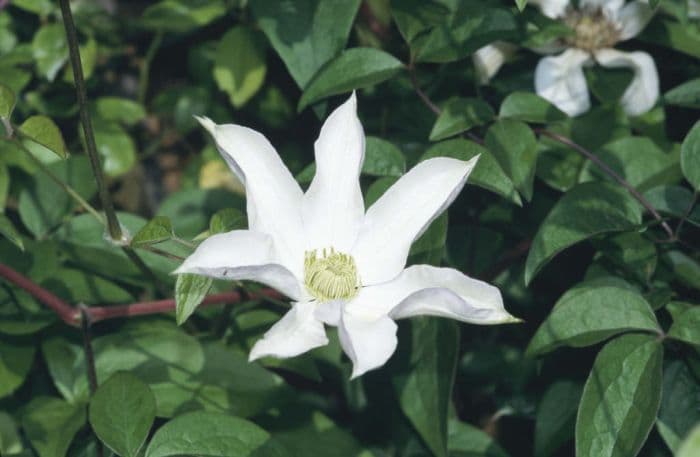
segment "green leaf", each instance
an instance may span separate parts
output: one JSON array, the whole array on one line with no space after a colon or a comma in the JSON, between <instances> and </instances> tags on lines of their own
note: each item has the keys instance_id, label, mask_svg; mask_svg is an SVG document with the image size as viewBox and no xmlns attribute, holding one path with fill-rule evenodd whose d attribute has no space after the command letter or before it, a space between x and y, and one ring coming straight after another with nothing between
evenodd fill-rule
<instances>
[{"instance_id":1,"label":"green leaf","mask_svg":"<svg viewBox=\"0 0 700 457\"><path fill-rule=\"evenodd\" d=\"M233 208L226 208L216 212L210 219L209 228L209 234L211 235L228 232L234 230L247 228L247 218L240 210Z\"/></svg>"},{"instance_id":2,"label":"green leaf","mask_svg":"<svg viewBox=\"0 0 700 457\"><path fill-rule=\"evenodd\" d=\"M658 333L660 330L652 309L645 299L635 291L615 286L602 284L596 281L591 281L580 285L568 291L558 301L552 311L536 332L528 347L527 352L532 355L541 355L561 346L583 347L602 341L616 334L628 331L638 330Z\"/></svg>"},{"instance_id":3,"label":"green leaf","mask_svg":"<svg viewBox=\"0 0 700 457\"><path fill-rule=\"evenodd\" d=\"M625 137L606 144L598 155L599 158L620 175L631 185L641 191L663 184L675 183L681 179L677 154L668 154L662 151L651 139L643 137ZM584 182L596 179L612 179L591 162L587 160L582 169L579 181Z\"/></svg>"},{"instance_id":4,"label":"green leaf","mask_svg":"<svg viewBox=\"0 0 700 457\"><path fill-rule=\"evenodd\" d=\"M665 93L663 97L666 104L680 106L690 108L700 108L700 78L696 78L685 82L677 86Z\"/></svg>"},{"instance_id":5,"label":"green leaf","mask_svg":"<svg viewBox=\"0 0 700 457\"><path fill-rule=\"evenodd\" d=\"M686 364L680 360L675 360L665 366L663 377L662 399L656 424L659 432L667 445L673 452L677 452L683 439L691 430L694 425L700 423L700 410L697 406L700 399L700 386Z\"/></svg>"},{"instance_id":6,"label":"green leaf","mask_svg":"<svg viewBox=\"0 0 700 457\"><path fill-rule=\"evenodd\" d=\"M489 122L494 118L495 114L490 105L481 99L473 98L456 98L447 102L443 107L441 112L432 128L429 139L432 141L438 141L458 134Z\"/></svg>"},{"instance_id":7,"label":"green leaf","mask_svg":"<svg viewBox=\"0 0 700 457\"><path fill-rule=\"evenodd\" d=\"M93 128L97 150L101 157L103 171L113 177L119 176L124 174L132 168L136 162L136 147L130 135L116 122L104 121L96 118L93 123ZM80 135L82 140L85 141L83 132L80 128Z\"/></svg>"},{"instance_id":8,"label":"green leaf","mask_svg":"<svg viewBox=\"0 0 700 457\"><path fill-rule=\"evenodd\" d=\"M576 414L582 391L582 386L574 381L560 380L551 384L544 394L538 406L535 427L535 434L534 455L538 457L547 457L551 455L574 436Z\"/></svg>"},{"instance_id":9,"label":"green leaf","mask_svg":"<svg viewBox=\"0 0 700 457\"><path fill-rule=\"evenodd\" d=\"M60 157L65 159L68 155L68 152L63 137L57 125L48 117L41 115L36 115L28 118L20 125L18 130L24 135L33 141L49 149Z\"/></svg>"},{"instance_id":10,"label":"green leaf","mask_svg":"<svg viewBox=\"0 0 700 457\"><path fill-rule=\"evenodd\" d=\"M511 92L503 101L500 106L499 117L511 119L525 122L544 123L550 123L566 119L567 115L549 102L536 94L529 92Z\"/></svg>"},{"instance_id":11,"label":"green leaf","mask_svg":"<svg viewBox=\"0 0 700 457\"><path fill-rule=\"evenodd\" d=\"M361 0L257 0L249 4L259 25L285 64L290 73L300 88L305 88L311 79L322 66L341 51L345 46Z\"/></svg>"},{"instance_id":12,"label":"green leaf","mask_svg":"<svg viewBox=\"0 0 700 457\"><path fill-rule=\"evenodd\" d=\"M50 0L14 0L12 5L35 14L39 15L43 17L48 16L57 6Z\"/></svg>"},{"instance_id":13,"label":"green leaf","mask_svg":"<svg viewBox=\"0 0 700 457\"><path fill-rule=\"evenodd\" d=\"M25 407L22 419L22 426L27 438L39 455L39 457L66 457L69 446L77 432L84 426L86 418L86 410L85 405L79 404L72 405L54 397L37 396Z\"/></svg>"},{"instance_id":14,"label":"green leaf","mask_svg":"<svg viewBox=\"0 0 700 457\"><path fill-rule=\"evenodd\" d=\"M4 162L0 162L0 215L4 212L9 192L10 184L10 174L7 166Z\"/></svg>"},{"instance_id":15,"label":"green leaf","mask_svg":"<svg viewBox=\"0 0 700 457\"><path fill-rule=\"evenodd\" d=\"M658 258L655 244L651 241L638 233L631 232L617 235L604 239L598 243L594 243L598 248L600 253L624 271L632 274L635 279L643 283L647 283L655 272Z\"/></svg>"},{"instance_id":16,"label":"green leaf","mask_svg":"<svg viewBox=\"0 0 700 457\"><path fill-rule=\"evenodd\" d=\"M196 28L204 26L208 24L226 13L227 7L224 0L164 0L152 5L151 5L142 13L141 22L145 27L161 31L168 31L184 33Z\"/></svg>"},{"instance_id":17,"label":"green leaf","mask_svg":"<svg viewBox=\"0 0 700 457\"><path fill-rule=\"evenodd\" d=\"M95 104L95 110L98 116L104 120L118 122L128 125L133 125L146 117L146 112L143 105L132 100L124 98L111 97L102 97L98 98Z\"/></svg>"},{"instance_id":18,"label":"green leaf","mask_svg":"<svg viewBox=\"0 0 700 457\"><path fill-rule=\"evenodd\" d=\"M431 28L440 24L443 18L448 13L447 6L432 0L396 0L391 2L391 12L401 34L408 44L412 44L417 37Z\"/></svg>"},{"instance_id":19,"label":"green leaf","mask_svg":"<svg viewBox=\"0 0 700 457\"><path fill-rule=\"evenodd\" d=\"M450 420L448 424L448 448L450 457L508 457L508 455L496 442L490 435L480 429L469 424L455 420Z\"/></svg>"},{"instance_id":20,"label":"green leaf","mask_svg":"<svg viewBox=\"0 0 700 457\"><path fill-rule=\"evenodd\" d=\"M695 189L696 191L700 191L700 122L698 120L683 141L681 149L681 167L683 174Z\"/></svg>"},{"instance_id":21,"label":"green leaf","mask_svg":"<svg viewBox=\"0 0 700 457\"><path fill-rule=\"evenodd\" d=\"M681 251L673 250L664 253L663 258L670 267L673 273L675 280L689 287L700 290L700 263L693 258Z\"/></svg>"},{"instance_id":22,"label":"green leaf","mask_svg":"<svg viewBox=\"0 0 700 457\"><path fill-rule=\"evenodd\" d=\"M0 84L0 118L9 119L14 108L15 104L15 96L13 91L9 88L3 84Z\"/></svg>"},{"instance_id":23,"label":"green leaf","mask_svg":"<svg viewBox=\"0 0 700 457\"><path fill-rule=\"evenodd\" d=\"M81 69L85 80L89 79L92 74L97 63L98 55L98 46L96 41L94 38L90 37L84 45L79 45L79 51L81 59ZM66 69L64 80L70 83L74 83L74 77L72 69L72 66L68 65Z\"/></svg>"},{"instance_id":24,"label":"green leaf","mask_svg":"<svg viewBox=\"0 0 700 457\"><path fill-rule=\"evenodd\" d=\"M402 357L398 354L396 358L400 361L399 371L393 378L394 386L398 394L400 405L402 410L434 455L441 457L447 457L448 433L448 411L455 374L459 339L459 328L455 322L442 319L422 318L411 321L410 347L411 351L410 356Z\"/></svg>"},{"instance_id":25,"label":"green leaf","mask_svg":"<svg viewBox=\"0 0 700 457\"><path fill-rule=\"evenodd\" d=\"M362 168L362 173L366 175L375 176L388 176L399 177L405 173L406 169L406 160L403 154L395 145L390 142L380 138L372 136L367 136L365 142L365 156Z\"/></svg>"},{"instance_id":26,"label":"green leaf","mask_svg":"<svg viewBox=\"0 0 700 457\"><path fill-rule=\"evenodd\" d=\"M179 274L177 278L175 290L176 308L176 320L178 325L183 324L187 319L196 309L205 297L211 287L213 281L209 277L192 274Z\"/></svg>"},{"instance_id":27,"label":"green leaf","mask_svg":"<svg viewBox=\"0 0 700 457\"><path fill-rule=\"evenodd\" d=\"M0 213L0 234L9 240L19 248L24 251L24 245L21 236L16 229L10 220L4 214Z\"/></svg>"},{"instance_id":28,"label":"green leaf","mask_svg":"<svg viewBox=\"0 0 700 457\"><path fill-rule=\"evenodd\" d=\"M693 205L693 194L688 188L679 186L658 186L645 192L644 196L653 207L662 214L666 214L681 218L685 216L688 211ZM695 225L700 225L700 207L696 206L688 215L687 221Z\"/></svg>"},{"instance_id":29,"label":"green leaf","mask_svg":"<svg viewBox=\"0 0 700 457\"><path fill-rule=\"evenodd\" d=\"M43 76L52 83L58 73L67 61L69 54L64 28L62 23L53 23L41 27L34 36L32 43L32 51L34 59L36 63L38 73Z\"/></svg>"},{"instance_id":30,"label":"green leaf","mask_svg":"<svg viewBox=\"0 0 700 457\"><path fill-rule=\"evenodd\" d=\"M416 39L411 48L416 49L417 61L443 63L459 60L470 55L483 46L497 40L507 40L517 38L518 32L518 24L512 12L506 9L484 6L483 2L460 2L456 10L442 23Z\"/></svg>"},{"instance_id":31,"label":"green leaf","mask_svg":"<svg viewBox=\"0 0 700 457\"><path fill-rule=\"evenodd\" d=\"M306 107L324 98L349 91L374 85L389 79L399 72L404 66L398 59L383 51L372 48L352 48L344 51L338 56L323 66L308 84L299 102L298 111L302 111Z\"/></svg>"},{"instance_id":32,"label":"green leaf","mask_svg":"<svg viewBox=\"0 0 700 457\"><path fill-rule=\"evenodd\" d=\"M485 145L493 154L505 172L511 179L516 188L528 202L532 198L532 194L537 156L537 141L531 129L525 124L519 121L501 120L493 124L488 130L485 137Z\"/></svg>"},{"instance_id":33,"label":"green leaf","mask_svg":"<svg viewBox=\"0 0 700 457\"><path fill-rule=\"evenodd\" d=\"M462 138L443 141L430 147L420 159L425 160L435 157L450 157L466 161L477 155L481 155L474 169L470 175L467 183L481 187L497 194L519 206L523 205L521 199L509 177L505 173L490 151L474 142Z\"/></svg>"},{"instance_id":34,"label":"green leaf","mask_svg":"<svg viewBox=\"0 0 700 457\"><path fill-rule=\"evenodd\" d=\"M555 205L540 226L535 236L526 261L525 272L525 283L529 283L545 264L561 251L581 241L602 233L633 230L642 223L641 206L628 194L626 190L608 183L592 182L577 185L564 195Z\"/></svg>"},{"instance_id":35,"label":"green leaf","mask_svg":"<svg viewBox=\"0 0 700 457\"><path fill-rule=\"evenodd\" d=\"M169 218L165 216L156 216L152 219L134 235L130 242L131 246L136 247L146 246L159 243L171 239L173 236L173 229Z\"/></svg>"},{"instance_id":36,"label":"green leaf","mask_svg":"<svg viewBox=\"0 0 700 457\"><path fill-rule=\"evenodd\" d=\"M577 418L576 429L576 456L581 457L599 457L603 455L611 457L633 457L637 455L648 435L659 407L661 394L663 347L656 337L644 335L624 335L608 343L597 356L591 372L585 385Z\"/></svg>"},{"instance_id":37,"label":"green leaf","mask_svg":"<svg viewBox=\"0 0 700 457\"><path fill-rule=\"evenodd\" d=\"M111 449L122 457L137 457L146 439L155 418L156 410L155 397L147 385L137 377L127 372L118 372L112 376L98 388L90 401L89 410L89 421L98 437Z\"/></svg>"},{"instance_id":38,"label":"green leaf","mask_svg":"<svg viewBox=\"0 0 700 457\"><path fill-rule=\"evenodd\" d=\"M14 66L6 65L0 61L0 80L2 80L4 85L15 93L22 91L32 78L32 72Z\"/></svg>"},{"instance_id":39,"label":"green leaf","mask_svg":"<svg viewBox=\"0 0 700 457\"><path fill-rule=\"evenodd\" d=\"M238 418L221 414L205 412L194 412L179 416L162 426L154 435L145 453L145 457L161 457L178 456L190 454L203 455L210 457L228 457L232 456L241 457L252 456L254 452L265 444L269 440L270 436L267 432L251 422Z\"/></svg>"},{"instance_id":40,"label":"green leaf","mask_svg":"<svg viewBox=\"0 0 700 457\"><path fill-rule=\"evenodd\" d=\"M700 306L695 306L680 314L674 321L668 333L668 337L693 345L700 346Z\"/></svg>"},{"instance_id":41,"label":"green leaf","mask_svg":"<svg viewBox=\"0 0 700 457\"><path fill-rule=\"evenodd\" d=\"M700 425L695 426L684 440L677 452L675 457L693 457L697 456L700 451Z\"/></svg>"},{"instance_id":42,"label":"green leaf","mask_svg":"<svg viewBox=\"0 0 700 457\"><path fill-rule=\"evenodd\" d=\"M0 339L0 398L4 397L10 394L22 384L30 371L34 358L35 348L31 341L8 339Z\"/></svg>"},{"instance_id":43,"label":"green leaf","mask_svg":"<svg viewBox=\"0 0 700 457\"><path fill-rule=\"evenodd\" d=\"M23 444L18 431L14 419L8 414L4 412L0 412L0 455L14 456L18 455L25 455L23 452Z\"/></svg>"},{"instance_id":44,"label":"green leaf","mask_svg":"<svg viewBox=\"0 0 700 457\"><path fill-rule=\"evenodd\" d=\"M95 275L90 274L80 270L67 268L63 268L53 274L48 278L41 281L40 284L68 302L77 303L121 303L133 301L134 297L131 294L114 283Z\"/></svg>"},{"instance_id":45,"label":"green leaf","mask_svg":"<svg viewBox=\"0 0 700 457\"><path fill-rule=\"evenodd\" d=\"M63 218L72 212L78 205L63 189L44 173L39 173L34 178L34 183L21 191L19 198L19 214L22 221L29 231L39 238L44 236L59 224ZM72 187L84 199L89 200L97 191L88 159L84 156L76 156L63 161L54 163L47 166L50 171L59 179Z\"/></svg>"},{"instance_id":46,"label":"green leaf","mask_svg":"<svg viewBox=\"0 0 700 457\"><path fill-rule=\"evenodd\" d=\"M688 27L688 24L683 23L668 19L653 20L636 38L648 42L667 47L675 51L681 52L696 58L700 58L700 35L697 34L693 27Z\"/></svg>"},{"instance_id":47,"label":"green leaf","mask_svg":"<svg viewBox=\"0 0 700 457\"><path fill-rule=\"evenodd\" d=\"M519 11L523 11L527 4L528 0L515 0L516 5Z\"/></svg>"},{"instance_id":48,"label":"green leaf","mask_svg":"<svg viewBox=\"0 0 700 457\"><path fill-rule=\"evenodd\" d=\"M229 30L219 41L214 62L213 75L219 88L227 93L233 106L238 108L246 104L248 100L254 96L263 85L267 69L265 59L265 53L261 37L251 30L243 26L238 26Z\"/></svg>"}]
</instances>

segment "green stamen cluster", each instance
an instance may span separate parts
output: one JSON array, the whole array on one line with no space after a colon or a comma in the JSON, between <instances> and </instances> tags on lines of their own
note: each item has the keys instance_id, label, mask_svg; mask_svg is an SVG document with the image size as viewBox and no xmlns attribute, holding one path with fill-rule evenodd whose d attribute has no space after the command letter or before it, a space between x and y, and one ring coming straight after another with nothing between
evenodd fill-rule
<instances>
[{"instance_id":1,"label":"green stamen cluster","mask_svg":"<svg viewBox=\"0 0 700 457\"><path fill-rule=\"evenodd\" d=\"M337 252L332 248L328 250L323 248L320 258L315 250L305 252L305 266L304 279L306 287L310 294L322 302L340 299L349 299L355 296L360 285L355 262L352 256L343 253Z\"/></svg>"}]
</instances>

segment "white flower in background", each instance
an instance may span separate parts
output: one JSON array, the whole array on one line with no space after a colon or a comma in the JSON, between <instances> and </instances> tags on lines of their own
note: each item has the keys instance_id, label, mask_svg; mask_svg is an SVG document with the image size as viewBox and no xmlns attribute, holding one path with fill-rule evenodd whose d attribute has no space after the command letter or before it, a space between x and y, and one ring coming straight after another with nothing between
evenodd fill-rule
<instances>
[{"instance_id":1,"label":"white flower in background","mask_svg":"<svg viewBox=\"0 0 700 457\"><path fill-rule=\"evenodd\" d=\"M617 43L632 38L641 32L653 15L653 11L646 1L635 0L625 4L624 0L579 0L577 9L567 0L530 0L530 3L536 4L544 15L565 22L573 31L573 35L556 41L537 51L546 54L560 54L542 58L535 69L535 88L537 93L571 116L580 114L590 109L590 98L582 66L591 65L595 62L605 67L612 68L625 67L633 70L633 79L623 94L620 103L628 115L640 115L652 108L659 96L659 85L658 74L652 57L644 52L624 52L612 49ZM502 52L495 43L478 50L476 55ZM487 71L479 72L484 77L495 74L498 68L489 67ZM494 65L498 62L497 58L491 57Z\"/></svg>"},{"instance_id":2,"label":"white flower in background","mask_svg":"<svg viewBox=\"0 0 700 457\"><path fill-rule=\"evenodd\" d=\"M316 174L305 194L267 139L256 131L237 125L217 125L208 118L198 119L214 138L222 155L246 188L249 230L236 230L207 238L175 273L192 273L224 279L257 281L277 289L293 300L293 307L252 347L250 361L264 356L291 357L328 343L323 324L338 325L342 347L353 363L353 378L383 365L393 353L397 344L395 319L421 315L441 316L478 324L494 324L517 321L504 308L499 290L486 283L466 276L454 269L420 265L405 268L410 246L459 193L476 163L476 157L468 162L447 158L435 158L420 163L402 177L365 212L359 179L364 156L365 136L356 113L355 94L328 117L315 144Z\"/></svg>"}]
</instances>

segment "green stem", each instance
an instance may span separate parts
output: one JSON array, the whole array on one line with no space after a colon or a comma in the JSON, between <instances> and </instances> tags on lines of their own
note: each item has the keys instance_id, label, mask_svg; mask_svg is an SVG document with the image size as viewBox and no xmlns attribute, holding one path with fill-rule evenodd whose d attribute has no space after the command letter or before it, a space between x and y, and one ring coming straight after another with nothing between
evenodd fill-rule
<instances>
[{"instance_id":1,"label":"green stem","mask_svg":"<svg viewBox=\"0 0 700 457\"><path fill-rule=\"evenodd\" d=\"M77 33L70 8L69 0L59 0L68 44L71 64L76 89L77 99L79 105L81 122L85 136L86 150L89 157L93 173L97 184L99 196L106 216L108 230L112 240L122 241L122 230L117 218L113 203L103 176L100 160L97 150L91 119L89 114L85 83L82 69Z\"/></svg>"},{"instance_id":2,"label":"green stem","mask_svg":"<svg viewBox=\"0 0 700 457\"><path fill-rule=\"evenodd\" d=\"M145 103L148 89L148 84L150 73L150 69L151 63L156 53L162 42L164 35L162 31L156 32L156 34L150 44L144 57L144 60L141 66L139 78L139 86L138 99L139 103L143 105Z\"/></svg>"}]
</instances>

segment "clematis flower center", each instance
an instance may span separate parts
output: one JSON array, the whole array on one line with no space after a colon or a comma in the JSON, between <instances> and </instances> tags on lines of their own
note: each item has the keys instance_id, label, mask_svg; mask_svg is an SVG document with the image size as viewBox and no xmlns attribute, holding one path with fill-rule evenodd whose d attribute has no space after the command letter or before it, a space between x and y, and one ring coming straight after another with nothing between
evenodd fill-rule
<instances>
[{"instance_id":1,"label":"clematis flower center","mask_svg":"<svg viewBox=\"0 0 700 457\"><path fill-rule=\"evenodd\" d=\"M619 40L620 32L617 24L609 20L600 8L593 10L570 10L565 17L564 21L570 28L574 30L574 35L565 39L567 45L587 51L592 52L599 49L608 48L612 46Z\"/></svg>"},{"instance_id":2,"label":"clematis flower center","mask_svg":"<svg viewBox=\"0 0 700 457\"><path fill-rule=\"evenodd\" d=\"M320 253L316 250L306 251L305 256L305 264L304 279L306 287L310 294L321 302L343 299L352 299L357 293L360 283L355 262L351 255L335 251L333 247L329 249L323 249Z\"/></svg>"}]
</instances>

